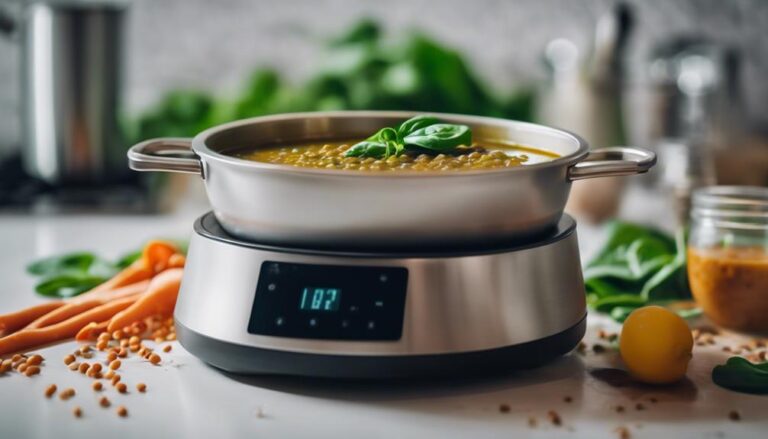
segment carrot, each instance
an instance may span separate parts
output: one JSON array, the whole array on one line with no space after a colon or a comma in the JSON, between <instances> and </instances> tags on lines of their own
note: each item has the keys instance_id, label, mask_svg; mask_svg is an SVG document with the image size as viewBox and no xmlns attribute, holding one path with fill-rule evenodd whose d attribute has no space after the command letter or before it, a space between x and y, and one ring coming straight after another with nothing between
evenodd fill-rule
<instances>
[{"instance_id":1,"label":"carrot","mask_svg":"<svg viewBox=\"0 0 768 439\"><path fill-rule=\"evenodd\" d=\"M106 320L99 323L92 322L83 327L75 336L75 340L83 342L84 341L91 341L96 340L98 336L102 333L106 331L109 321L110 320Z\"/></svg>"},{"instance_id":2,"label":"carrot","mask_svg":"<svg viewBox=\"0 0 768 439\"><path fill-rule=\"evenodd\" d=\"M111 332L129 325L135 322L154 315L169 315L173 312L178 294L183 272L182 268L172 268L162 272L153 278L144 294L131 306L115 315L110 321L107 331Z\"/></svg>"},{"instance_id":3,"label":"carrot","mask_svg":"<svg viewBox=\"0 0 768 439\"><path fill-rule=\"evenodd\" d=\"M186 260L185 256L183 254L177 253L176 253L169 258L168 263L168 268L183 268L185 264Z\"/></svg>"},{"instance_id":4,"label":"carrot","mask_svg":"<svg viewBox=\"0 0 768 439\"><path fill-rule=\"evenodd\" d=\"M147 267L152 270L155 274L160 272L168 268L169 262L173 255L178 254L178 250L175 245L167 241L153 240L146 244L143 250L141 260L143 260Z\"/></svg>"},{"instance_id":5,"label":"carrot","mask_svg":"<svg viewBox=\"0 0 768 439\"><path fill-rule=\"evenodd\" d=\"M110 319L116 314L132 305L136 301L136 297L126 297L94 308L56 324L47 327L36 329L24 329L0 339L0 355L1 355L55 342L74 337L83 327L94 321L98 322Z\"/></svg>"},{"instance_id":6,"label":"carrot","mask_svg":"<svg viewBox=\"0 0 768 439\"><path fill-rule=\"evenodd\" d=\"M86 292L78 296L78 298L85 298L106 291L110 291L128 285L134 284L151 278L154 273L148 267L145 260L140 258L117 274L105 282Z\"/></svg>"},{"instance_id":7,"label":"carrot","mask_svg":"<svg viewBox=\"0 0 768 439\"><path fill-rule=\"evenodd\" d=\"M144 280L109 291L102 291L91 294L85 297L81 296L75 298L71 300L64 306L60 307L28 324L24 329L36 329L51 325L65 320L88 310L104 304L112 300L137 294L143 292L149 284L149 280Z\"/></svg>"},{"instance_id":8,"label":"carrot","mask_svg":"<svg viewBox=\"0 0 768 439\"><path fill-rule=\"evenodd\" d=\"M56 301L42 304L23 309L19 311L12 313L0 315L0 336L12 333L28 324L38 318L51 312L52 311L65 305L65 301Z\"/></svg>"}]
</instances>

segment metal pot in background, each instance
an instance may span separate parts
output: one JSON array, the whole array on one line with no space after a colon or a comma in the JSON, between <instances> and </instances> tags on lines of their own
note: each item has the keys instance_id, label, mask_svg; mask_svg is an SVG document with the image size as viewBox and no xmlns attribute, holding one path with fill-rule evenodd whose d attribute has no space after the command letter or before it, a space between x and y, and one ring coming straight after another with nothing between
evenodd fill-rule
<instances>
[{"instance_id":1,"label":"metal pot in background","mask_svg":"<svg viewBox=\"0 0 768 439\"><path fill-rule=\"evenodd\" d=\"M125 146L122 141L118 121L121 92L124 20L127 3L120 1L85 1L36 1L22 5L18 14L14 18L6 11L0 9L0 31L17 38L20 45L21 60L22 146L23 164L29 174L51 184L115 181L128 174L125 159Z\"/></svg>"}]
</instances>

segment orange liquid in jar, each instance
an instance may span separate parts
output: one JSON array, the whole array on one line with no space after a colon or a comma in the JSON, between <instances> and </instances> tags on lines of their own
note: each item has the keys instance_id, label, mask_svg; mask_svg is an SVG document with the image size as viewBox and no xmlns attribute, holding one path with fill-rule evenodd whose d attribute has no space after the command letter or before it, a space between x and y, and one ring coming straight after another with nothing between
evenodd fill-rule
<instances>
[{"instance_id":1,"label":"orange liquid in jar","mask_svg":"<svg viewBox=\"0 0 768 439\"><path fill-rule=\"evenodd\" d=\"M768 252L760 247L698 249L689 247L688 252L688 273L691 290L696 301L708 317L718 324L725 327L748 332L768 332Z\"/></svg>"}]
</instances>

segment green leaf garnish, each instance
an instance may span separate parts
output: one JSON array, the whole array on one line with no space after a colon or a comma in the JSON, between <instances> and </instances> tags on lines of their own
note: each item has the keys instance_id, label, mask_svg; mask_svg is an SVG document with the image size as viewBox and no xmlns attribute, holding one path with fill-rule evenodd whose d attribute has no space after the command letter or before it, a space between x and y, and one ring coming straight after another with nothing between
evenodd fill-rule
<instances>
[{"instance_id":1,"label":"green leaf garnish","mask_svg":"<svg viewBox=\"0 0 768 439\"><path fill-rule=\"evenodd\" d=\"M461 145L470 145L472 141L471 129L465 125L440 123L438 119L431 116L420 115L407 120L399 125L397 129L390 127L383 128L365 140L354 145L345 153L345 157L371 157L379 159L391 156L398 156L407 150L423 152L424 150L445 152L456 148Z\"/></svg>"},{"instance_id":2,"label":"green leaf garnish","mask_svg":"<svg viewBox=\"0 0 768 439\"><path fill-rule=\"evenodd\" d=\"M453 149L461 145L467 145L471 144L472 136L470 128L465 125L441 124L434 124L414 131L403 139L406 145L413 145L432 150L445 151Z\"/></svg>"}]
</instances>

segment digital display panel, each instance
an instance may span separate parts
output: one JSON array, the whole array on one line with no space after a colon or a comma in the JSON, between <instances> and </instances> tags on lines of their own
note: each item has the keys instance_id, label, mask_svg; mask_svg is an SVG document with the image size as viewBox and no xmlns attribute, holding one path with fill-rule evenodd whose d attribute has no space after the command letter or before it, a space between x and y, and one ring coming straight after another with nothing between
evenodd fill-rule
<instances>
[{"instance_id":1,"label":"digital display panel","mask_svg":"<svg viewBox=\"0 0 768 439\"><path fill-rule=\"evenodd\" d=\"M259 273L248 329L251 334L310 339L392 341L401 339L406 308L406 296L408 284L408 269L396 266L380 266L305 264L274 261L263 261Z\"/></svg>"},{"instance_id":2,"label":"digital display panel","mask_svg":"<svg viewBox=\"0 0 768 439\"><path fill-rule=\"evenodd\" d=\"M302 292L299 309L306 311L338 311L341 299L341 290L336 288L328 288L304 287Z\"/></svg>"}]
</instances>

